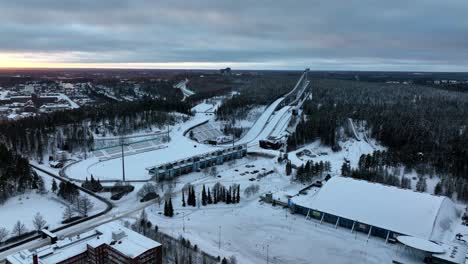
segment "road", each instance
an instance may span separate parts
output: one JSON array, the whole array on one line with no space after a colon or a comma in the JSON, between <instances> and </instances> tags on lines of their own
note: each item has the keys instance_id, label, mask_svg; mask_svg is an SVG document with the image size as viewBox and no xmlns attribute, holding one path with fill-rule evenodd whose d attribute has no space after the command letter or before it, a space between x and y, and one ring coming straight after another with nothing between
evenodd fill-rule
<instances>
[{"instance_id":1,"label":"road","mask_svg":"<svg viewBox=\"0 0 468 264\"><path fill-rule=\"evenodd\" d=\"M51 231L59 236L70 236L85 232L99 225L123 218L127 217L145 208L154 203L154 201L149 201L139 204L135 207L123 211L114 204L107 200L82 187L77 185L80 190L94 197L107 205L106 209L94 215L79 220L52 230ZM49 243L48 239L41 239L39 234L34 236L26 239L6 246L0 249L0 261L2 261L9 255L24 249L32 249L44 246ZM34 165L30 165L35 169L40 171L52 177L61 181L68 181L68 179L61 177Z\"/></svg>"},{"instance_id":2,"label":"road","mask_svg":"<svg viewBox=\"0 0 468 264\"><path fill-rule=\"evenodd\" d=\"M147 201L136 206L131 209L126 211L120 212L118 208L114 207L110 211L105 214L84 222L80 223L59 231L54 232L58 237L62 237L73 236L81 233L86 232L100 225L117 220L123 218L128 217L137 212L149 206L155 202L153 201ZM45 246L51 243L47 239L38 238L33 240L10 249L4 251L0 253L0 261L3 261L7 256L15 253L22 250L27 249L33 249Z\"/></svg>"},{"instance_id":3,"label":"road","mask_svg":"<svg viewBox=\"0 0 468 264\"><path fill-rule=\"evenodd\" d=\"M277 108L283 103L287 96L289 96L296 90L302 88L298 93L294 102L303 94L309 83L308 81L301 87L298 85L303 79L306 73L304 73L295 88L285 96L278 99L271 104L259 118L245 136L236 143L239 144L248 144L249 147L257 146L260 139L264 139L271 135L280 134L287 125L291 115L292 105L287 105L276 111ZM106 204L107 208L103 211L97 214L59 228L50 230L60 236L70 236L85 232L105 223L127 217L145 208L154 203L154 201L149 201L127 210L122 211L112 203L88 190L78 186L80 190L98 199ZM4 260L5 257L9 255L24 249L32 249L44 246L48 244L48 239L42 239L35 236L28 239L7 246L0 249L0 261ZM61 181L70 181L60 176L56 175L37 166L31 165L34 169L39 170Z\"/></svg>"}]
</instances>

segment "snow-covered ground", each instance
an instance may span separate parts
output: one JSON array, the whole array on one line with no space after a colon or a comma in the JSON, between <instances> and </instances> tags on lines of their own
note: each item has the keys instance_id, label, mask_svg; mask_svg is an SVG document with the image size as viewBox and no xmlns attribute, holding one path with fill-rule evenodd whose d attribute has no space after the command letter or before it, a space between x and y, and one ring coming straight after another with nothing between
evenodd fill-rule
<instances>
[{"instance_id":1,"label":"snow-covered ground","mask_svg":"<svg viewBox=\"0 0 468 264\"><path fill-rule=\"evenodd\" d=\"M233 124L231 120L226 120L224 121L220 120L212 121L212 122L215 126L219 127L220 131L224 126L225 125L231 125L234 127L246 129L248 131L256 122L264 112L266 108L266 106L262 105L263 106L258 106L251 109L249 111L247 115L244 119L235 119Z\"/></svg>"},{"instance_id":2,"label":"snow-covered ground","mask_svg":"<svg viewBox=\"0 0 468 264\"><path fill-rule=\"evenodd\" d=\"M62 216L63 213L68 204L68 202L60 198L54 193L51 191L52 181L52 177L40 171L35 171L43 178L46 193L42 194L37 193L35 190L13 197L0 206L0 227L3 227L10 231L10 237L11 235L11 231L14 225L18 220L22 222L29 231L34 230L34 226L32 222L36 213L38 212L43 216L46 221L49 228L53 229L61 226ZM86 195L90 199L94 206L90 211L88 215L92 215L105 209L106 205L97 199L82 192L79 195ZM45 164L40 166L54 173L58 173L57 169L48 168ZM56 181L58 186L59 182L60 181Z\"/></svg>"},{"instance_id":3,"label":"snow-covered ground","mask_svg":"<svg viewBox=\"0 0 468 264\"><path fill-rule=\"evenodd\" d=\"M197 143L184 136L184 132L191 127L211 119L213 117L200 113L188 121L171 127L170 135L171 141L167 144L167 148L141 153L125 157L126 180L146 180L150 178L146 168L158 165L164 163L177 160L212 151L218 149L218 147L207 145ZM98 157L92 157L74 164L67 168L66 175L71 178L82 180L93 175L96 179L107 180L120 180L122 176L121 158L112 159L100 162Z\"/></svg>"},{"instance_id":4,"label":"snow-covered ground","mask_svg":"<svg viewBox=\"0 0 468 264\"><path fill-rule=\"evenodd\" d=\"M0 208L0 226L5 228L11 232L15 223L19 220L24 224L29 231L34 230L34 226L32 222L36 213L38 212L43 216L46 221L48 226L52 228L60 226L62 219L62 214L66 206L65 203L60 201L55 194L51 193L43 195L39 194L33 191L11 198L4 203Z\"/></svg>"},{"instance_id":5,"label":"snow-covered ground","mask_svg":"<svg viewBox=\"0 0 468 264\"><path fill-rule=\"evenodd\" d=\"M282 102L284 98L279 98L269 106L267 107L263 113L257 120L243 138L241 138L238 142L239 144L243 144L251 142L256 140L259 135L263 130L268 123L274 111L278 105Z\"/></svg>"},{"instance_id":6,"label":"snow-covered ground","mask_svg":"<svg viewBox=\"0 0 468 264\"><path fill-rule=\"evenodd\" d=\"M319 140L305 146L287 154L292 163L298 166L308 161L306 160L311 160L315 162L324 161L322 162L329 161L332 167L332 173L335 175L341 174L341 167L345 159L349 160L352 167L356 167L359 161L360 156L364 154L370 154L377 150L384 150L385 148L373 141L370 143L362 140L358 141L352 138L340 143L342 150L334 153L330 147L322 145ZM296 154L306 149L309 150L313 156L306 156L298 157Z\"/></svg>"},{"instance_id":7,"label":"snow-covered ground","mask_svg":"<svg viewBox=\"0 0 468 264\"><path fill-rule=\"evenodd\" d=\"M260 203L256 200L236 205L228 206L222 205L217 207L211 206L199 209L175 209L179 214L172 219L148 211L152 222L158 225L161 230L176 237L180 235L190 240L192 244L196 244L203 250L215 255L231 256L235 255L239 263L247 264L266 263L267 247L269 258L269 263L370 263L391 263L393 257L398 251L395 246L385 244L383 240L371 238L368 242L365 234L353 234L347 229L336 229L331 225L325 224L321 225L317 222L306 220L303 216L292 215L282 208ZM222 246L218 249L219 237ZM185 232L182 230L185 225Z\"/></svg>"},{"instance_id":8,"label":"snow-covered ground","mask_svg":"<svg viewBox=\"0 0 468 264\"><path fill-rule=\"evenodd\" d=\"M257 158L250 157L237 161L233 164L220 165L216 174L222 177L207 176L202 173L192 173L178 178L172 199L175 210L175 215L172 219L162 215L163 207L156 204L146 209L150 219L160 230L175 237L182 236L190 240L192 244L196 244L203 250L214 255L228 256L235 255L239 263L261 263L266 261L267 249L270 263L317 263L390 263L394 256L398 251L396 247L384 244L384 240L373 238L368 241L365 234L353 234L347 229L336 229L331 225L325 224L321 225L317 222L306 220L304 216L290 214L288 210L259 202L259 195L270 191L277 192L295 192L303 187L303 185L291 182L289 176L285 176L282 172L284 165L278 164L275 159ZM241 203L228 205L223 203L197 207L182 207L180 189L188 182L194 184L197 193L201 192L203 184L211 189L216 182L220 182L227 187L233 183L240 184L241 192ZM252 184L259 184L260 192L250 197L245 196L244 189ZM258 180L250 181L250 177L255 179L258 174L251 174L256 170L263 171L268 169L276 171ZM139 215L135 213L133 220Z\"/></svg>"}]
</instances>

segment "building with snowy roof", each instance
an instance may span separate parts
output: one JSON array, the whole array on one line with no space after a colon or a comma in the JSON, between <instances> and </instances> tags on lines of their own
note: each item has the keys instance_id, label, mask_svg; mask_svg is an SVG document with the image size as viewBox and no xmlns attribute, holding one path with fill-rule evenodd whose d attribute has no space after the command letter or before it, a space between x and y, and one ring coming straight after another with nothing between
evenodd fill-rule
<instances>
[{"instance_id":1,"label":"building with snowy roof","mask_svg":"<svg viewBox=\"0 0 468 264\"><path fill-rule=\"evenodd\" d=\"M97 227L93 230L73 237L69 237L62 240L58 240L57 243L39 248L35 250L23 250L7 257L6 264L64 264L85 263L96 264L100 263L133 264L157 264L162 263L162 249L161 244L122 226L114 222L112 222Z\"/></svg>"},{"instance_id":2,"label":"building with snowy roof","mask_svg":"<svg viewBox=\"0 0 468 264\"><path fill-rule=\"evenodd\" d=\"M310 192L305 195L298 195L290 198L290 205L293 212L299 213L326 223L330 223L336 226L349 228L352 232L357 231L364 232L369 236L373 235L387 239L395 239L399 234L434 241L442 241L446 238L453 236L453 227L458 218L458 214L454 204L449 198L399 188L345 177L332 177L322 188L315 192Z\"/></svg>"}]
</instances>

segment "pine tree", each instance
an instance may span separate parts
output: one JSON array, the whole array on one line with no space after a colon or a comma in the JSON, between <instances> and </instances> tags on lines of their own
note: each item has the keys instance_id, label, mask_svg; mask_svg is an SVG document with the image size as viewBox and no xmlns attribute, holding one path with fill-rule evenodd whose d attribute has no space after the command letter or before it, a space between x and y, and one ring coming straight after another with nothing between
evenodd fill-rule
<instances>
[{"instance_id":1,"label":"pine tree","mask_svg":"<svg viewBox=\"0 0 468 264\"><path fill-rule=\"evenodd\" d=\"M440 180L436 185L434 189L434 195L441 195L443 190L442 189L442 184Z\"/></svg>"},{"instance_id":2,"label":"pine tree","mask_svg":"<svg viewBox=\"0 0 468 264\"><path fill-rule=\"evenodd\" d=\"M168 211L168 204L167 200L165 200L164 207L164 214L163 212L164 216L169 216Z\"/></svg>"},{"instance_id":3,"label":"pine tree","mask_svg":"<svg viewBox=\"0 0 468 264\"><path fill-rule=\"evenodd\" d=\"M184 191L182 191L182 206L185 207L186 206L185 199Z\"/></svg>"},{"instance_id":4,"label":"pine tree","mask_svg":"<svg viewBox=\"0 0 468 264\"><path fill-rule=\"evenodd\" d=\"M174 216L174 212L172 202L172 198L169 198L168 209L168 216L172 217Z\"/></svg>"},{"instance_id":5,"label":"pine tree","mask_svg":"<svg viewBox=\"0 0 468 264\"><path fill-rule=\"evenodd\" d=\"M218 203L218 193L217 189L214 189L213 192L213 203L216 204Z\"/></svg>"},{"instance_id":6,"label":"pine tree","mask_svg":"<svg viewBox=\"0 0 468 264\"><path fill-rule=\"evenodd\" d=\"M239 203L240 201L240 185L238 185L237 188L237 192L236 203Z\"/></svg>"},{"instance_id":7,"label":"pine tree","mask_svg":"<svg viewBox=\"0 0 468 264\"><path fill-rule=\"evenodd\" d=\"M231 187L229 187L229 190L226 194L226 204L230 204L231 202Z\"/></svg>"},{"instance_id":8,"label":"pine tree","mask_svg":"<svg viewBox=\"0 0 468 264\"><path fill-rule=\"evenodd\" d=\"M205 185L203 185L202 194L202 205L205 206L206 206L207 202L206 192L205 187Z\"/></svg>"},{"instance_id":9,"label":"pine tree","mask_svg":"<svg viewBox=\"0 0 468 264\"><path fill-rule=\"evenodd\" d=\"M343 162L341 169L341 175L344 176L349 176L350 170L349 166L347 162Z\"/></svg>"},{"instance_id":10,"label":"pine tree","mask_svg":"<svg viewBox=\"0 0 468 264\"><path fill-rule=\"evenodd\" d=\"M58 187L56 182L54 178L52 182L52 187L51 188L52 192L56 193L55 192L57 191Z\"/></svg>"},{"instance_id":11,"label":"pine tree","mask_svg":"<svg viewBox=\"0 0 468 264\"><path fill-rule=\"evenodd\" d=\"M190 186L188 189L187 201L187 205L189 205L190 207L191 203L191 199L192 197L191 192L192 190Z\"/></svg>"},{"instance_id":12,"label":"pine tree","mask_svg":"<svg viewBox=\"0 0 468 264\"><path fill-rule=\"evenodd\" d=\"M192 185L192 199L191 197L192 204L191 204L194 208L196 205L196 195L194 187Z\"/></svg>"},{"instance_id":13,"label":"pine tree","mask_svg":"<svg viewBox=\"0 0 468 264\"><path fill-rule=\"evenodd\" d=\"M210 190L210 188L208 188L207 197L207 202L208 204L212 204L213 202Z\"/></svg>"},{"instance_id":14,"label":"pine tree","mask_svg":"<svg viewBox=\"0 0 468 264\"><path fill-rule=\"evenodd\" d=\"M291 175L292 171L292 166L291 161L288 161L286 164L286 174L287 176Z\"/></svg>"}]
</instances>

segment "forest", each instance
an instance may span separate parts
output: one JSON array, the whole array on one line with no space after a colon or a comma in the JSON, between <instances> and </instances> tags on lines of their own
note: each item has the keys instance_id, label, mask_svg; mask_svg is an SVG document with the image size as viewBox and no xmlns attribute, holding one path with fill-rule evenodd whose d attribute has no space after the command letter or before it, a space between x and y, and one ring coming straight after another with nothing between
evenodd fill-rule
<instances>
[{"instance_id":1,"label":"forest","mask_svg":"<svg viewBox=\"0 0 468 264\"><path fill-rule=\"evenodd\" d=\"M44 153L52 153L56 148L72 152L77 149L89 150L93 148L93 132L99 127L104 127L111 133L118 135L130 133L136 130L148 128L154 125L162 125L175 122L174 115L168 112L178 112L190 115L190 105L174 100L147 99L131 102L109 103L93 107L84 107L77 109L62 111L26 118L13 122L0 123L0 135L8 148L14 151L41 161Z\"/></svg>"},{"instance_id":2,"label":"forest","mask_svg":"<svg viewBox=\"0 0 468 264\"><path fill-rule=\"evenodd\" d=\"M223 103L218 109L216 113L217 119L222 120L241 119L245 118L251 109L256 106L263 105L267 105L271 103L276 99L293 89L300 76L300 73L268 73L270 74L254 76L251 78L241 86L239 88L236 94L231 98L223 102Z\"/></svg>"},{"instance_id":3,"label":"forest","mask_svg":"<svg viewBox=\"0 0 468 264\"><path fill-rule=\"evenodd\" d=\"M468 176L468 134L466 130L468 123L468 94L425 86L410 84L393 84L355 81L318 79L312 81L313 87L313 99L306 102L304 108L304 115L294 134L288 139L288 149L294 149L314 140L319 137L323 144L331 146L334 150L338 150L340 137L338 131L345 125L345 121L350 118L365 125L369 135L388 147L388 151L394 165L403 165L409 168L418 168L428 174L449 175L467 180Z\"/></svg>"},{"instance_id":4,"label":"forest","mask_svg":"<svg viewBox=\"0 0 468 264\"><path fill-rule=\"evenodd\" d=\"M44 184L41 177L39 176L30 169L28 160L11 152L2 144L0 144L0 204L4 203L9 198L25 191L35 189L42 192L44 189Z\"/></svg>"}]
</instances>

